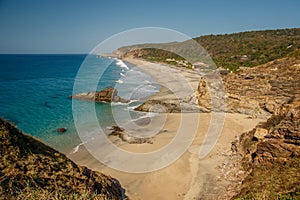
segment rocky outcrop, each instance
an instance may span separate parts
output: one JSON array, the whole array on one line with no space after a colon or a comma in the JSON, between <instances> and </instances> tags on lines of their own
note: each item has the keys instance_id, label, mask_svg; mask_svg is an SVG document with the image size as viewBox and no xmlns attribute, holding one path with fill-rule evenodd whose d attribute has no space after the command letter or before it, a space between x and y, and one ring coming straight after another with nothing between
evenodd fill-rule
<instances>
[{"instance_id":1,"label":"rocky outcrop","mask_svg":"<svg viewBox=\"0 0 300 200\"><path fill-rule=\"evenodd\" d=\"M100 91L83 93L72 95L70 98L85 100L99 102L105 102L109 103L114 102L128 103L129 101L118 96L118 92L115 88L111 87L109 87Z\"/></svg>"},{"instance_id":2,"label":"rocky outcrop","mask_svg":"<svg viewBox=\"0 0 300 200\"><path fill-rule=\"evenodd\" d=\"M300 107L300 99L298 96L297 100L283 106L276 111L266 122L259 124L256 128L249 132L244 133L233 143L232 148L233 152L232 157L238 158L234 162L238 164L235 169L234 167L227 171L236 172L243 172L241 173L233 173L232 179L236 180L231 186L230 193L242 198L246 197L256 199L269 199L274 196L291 199L300 195L300 189L298 186L300 182L300 176L298 172L300 165Z\"/></svg>"},{"instance_id":3,"label":"rocky outcrop","mask_svg":"<svg viewBox=\"0 0 300 200\"><path fill-rule=\"evenodd\" d=\"M91 170L85 167L78 166L64 155L35 139L29 136L24 134L18 130L11 124L0 118L0 161L0 196L4 199L72 199L76 197L79 199L125 199L124 190L116 179Z\"/></svg>"},{"instance_id":4,"label":"rocky outcrop","mask_svg":"<svg viewBox=\"0 0 300 200\"><path fill-rule=\"evenodd\" d=\"M241 68L239 72L235 73L221 73L226 94L224 98L226 102L226 112L248 114L254 116L266 116L268 117L275 113L281 106L292 100L299 91L298 91L300 79L300 60L293 58L283 58L285 59L276 60L261 66L253 68ZM219 91L209 84L210 91L208 88L208 83L205 77L200 80L198 88L198 101L200 106L210 110L212 109L211 102L211 93L218 93ZM218 108L215 105L214 108Z\"/></svg>"},{"instance_id":5,"label":"rocky outcrop","mask_svg":"<svg viewBox=\"0 0 300 200\"><path fill-rule=\"evenodd\" d=\"M136 108L134 109L137 111L149 112L162 113L177 113L181 112L181 108L178 100L164 100L150 99Z\"/></svg>"},{"instance_id":6,"label":"rocky outcrop","mask_svg":"<svg viewBox=\"0 0 300 200\"><path fill-rule=\"evenodd\" d=\"M232 144L232 153L228 157L221 167L223 174L219 179L231 182L227 189L227 194L221 198L228 199L234 197L244 199L271 199L271 195L278 197L292 199L292 197L300 195L300 189L298 186L300 182L300 177L297 172L300 166L300 75L300 59L289 58L279 60L251 69L242 69L239 73L223 75L224 85L226 86L227 106L227 112L239 112L252 115L252 117L259 115L268 118L251 131L241 134ZM201 87L207 83L203 83L199 86L201 93L198 95L204 97L202 105L208 102L206 87Z\"/></svg>"},{"instance_id":7,"label":"rocky outcrop","mask_svg":"<svg viewBox=\"0 0 300 200\"><path fill-rule=\"evenodd\" d=\"M274 196L290 199L300 195L300 188L298 187L300 180L300 176L297 172L300 166L300 104L300 98L297 101L283 106L265 122L262 123L252 130L243 134L234 141L232 143L231 153L221 167L223 174L219 179L227 181L231 184L227 188L227 193L221 198L226 199L273 199Z\"/></svg>"},{"instance_id":8,"label":"rocky outcrop","mask_svg":"<svg viewBox=\"0 0 300 200\"><path fill-rule=\"evenodd\" d=\"M111 133L109 134L110 138L111 136L115 136L122 140L121 141L131 144L140 144L147 143L151 144L153 143L151 138L147 137L146 138L140 137L136 137L131 135L127 133L126 133L125 129L122 128L118 126L113 126L108 130L111 130Z\"/></svg>"}]
</instances>

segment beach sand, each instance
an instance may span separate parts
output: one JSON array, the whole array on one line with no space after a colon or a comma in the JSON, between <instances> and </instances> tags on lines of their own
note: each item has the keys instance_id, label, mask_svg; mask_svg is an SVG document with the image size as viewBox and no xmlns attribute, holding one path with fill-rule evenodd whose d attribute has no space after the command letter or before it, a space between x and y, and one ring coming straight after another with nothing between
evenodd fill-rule
<instances>
[{"instance_id":1,"label":"beach sand","mask_svg":"<svg viewBox=\"0 0 300 200\"><path fill-rule=\"evenodd\" d=\"M79 164L111 176L119 180L122 186L126 189L126 193L130 199L197 199L200 197L204 199L211 199L216 198L224 192L229 183L225 181L219 181L218 179L223 173L220 168L225 160L231 153L231 144L235 137L246 131L250 130L263 120L258 118L252 120L248 115L227 113L225 116L224 124L220 124L222 131L212 151L205 158L199 158L199 151L210 125L213 115L210 113L170 113L168 114L161 114L164 118L163 131L153 137L152 140L153 144L146 143L140 144L129 144L120 140L116 139L115 144L120 148L129 152L138 153L153 152L158 150L171 143L180 130L186 133L195 132L195 138L183 154L173 163L159 170L146 173L129 173L116 170L102 164L89 153L84 146L80 146L79 150L75 153L68 155L72 160ZM199 74L190 70L171 68L167 66L162 66L158 64L144 65L148 62L137 60L126 60L138 66L151 76L157 82L166 86L172 85L180 95L187 95L185 88L180 87L174 78L174 74L179 73L185 78L193 89L197 88L199 80ZM184 117L185 123L181 123ZM180 139L184 142L184 136ZM176 144L180 147L181 143ZM138 163L132 163L133 166ZM160 96L159 92L156 96ZM195 131L195 123L197 125Z\"/></svg>"}]
</instances>

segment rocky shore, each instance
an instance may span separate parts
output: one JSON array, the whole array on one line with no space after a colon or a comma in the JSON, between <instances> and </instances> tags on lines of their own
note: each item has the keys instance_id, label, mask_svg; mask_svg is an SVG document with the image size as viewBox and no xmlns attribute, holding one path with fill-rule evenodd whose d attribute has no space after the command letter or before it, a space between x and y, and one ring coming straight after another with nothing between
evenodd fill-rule
<instances>
[{"instance_id":1,"label":"rocky shore","mask_svg":"<svg viewBox=\"0 0 300 200\"><path fill-rule=\"evenodd\" d=\"M190 199L194 198L207 199L222 199L243 198L254 191L257 199L260 194L272 191L276 194L285 195L298 194L295 186L299 179L295 174L299 157L299 125L300 58L284 58L253 68L241 68L237 73L230 73L223 69L219 70L223 83L225 93L219 102L226 101L226 107L218 105L212 106L212 93L218 93L218 85L214 85L211 77L202 76L192 70L182 69L136 59L124 58L125 61L133 63L150 75L163 86L160 92L152 96L143 104L135 109L141 111L167 113L167 120L163 129L165 134L158 134L151 138L151 142L146 141L130 143L124 130L118 127L113 128L111 136L123 141L117 145L124 150L136 153L141 153L154 151L169 143L177 133L178 125L185 126L184 130L188 132L192 131L188 125L182 125L180 120L182 115L187 115L191 122L196 123L197 116L201 115L200 125L193 143L186 153L177 161L163 170L148 174L130 175L115 171L101 165L96 161L87 161L85 149L72 156L76 162L88 163L94 170L101 170L119 178L128 190L129 196L135 199L143 198L145 194L150 199L166 199L170 198L177 199ZM213 150L207 157L200 159L198 153L211 120L211 112L218 113L227 113L221 134ZM275 173L277 182L283 182L285 177L290 177L289 183L285 189L280 188L283 184L279 184L273 188L264 187L265 191L261 191L255 183L268 186L270 173ZM178 85L178 82L174 81L174 74L182 74L193 90L186 90ZM155 187L158 185L169 185L163 188ZM172 181L170 177L170 171L172 171ZM180 98L174 94L180 93ZM271 169L277 169L276 173ZM282 173L279 169L285 169ZM262 175L263 180L259 179Z\"/></svg>"},{"instance_id":2,"label":"rocky shore","mask_svg":"<svg viewBox=\"0 0 300 200\"><path fill-rule=\"evenodd\" d=\"M229 198L246 196L257 199L267 199L271 196L279 196L292 198L298 196L300 192L298 185L300 177L296 171L299 167L300 151L300 131L299 127L300 121L300 59L294 58L280 59L252 69L242 69L239 73L227 75L224 79L228 94L228 112L247 112L251 117L264 116L268 118L259 124L253 129L240 135L232 144L232 153L227 159L222 168L224 174L221 179L226 180L231 182L225 197Z\"/></svg>"},{"instance_id":3,"label":"rocky shore","mask_svg":"<svg viewBox=\"0 0 300 200\"><path fill-rule=\"evenodd\" d=\"M225 191L212 195L206 194L204 198L221 198L230 199L237 195L246 195L253 190L252 183L259 175L267 172L269 170L261 170L262 166L269 166L265 169L272 169L272 163L275 162L277 167L281 167L286 163L293 162L299 158L300 144L299 116L300 88L300 59L291 57L276 60L260 66L252 68L242 68L236 73L220 73L222 78L226 95L222 97L226 103L226 107L212 106L211 93L218 93L219 88L214 86L212 81L208 82L205 76L199 78L199 83L195 93L191 95L193 101L197 100L199 106L193 111L206 112L216 111L230 113L245 114L253 119L259 118L264 120L252 130L247 132L240 132L231 147L232 153L224 156L223 164L216 167L222 171L218 179L220 183L217 187L221 188L224 182L230 183ZM170 98L171 92L164 88L159 93L152 96L143 104L135 109L141 111L146 111L167 112L172 113L181 112L180 103L184 101L176 99L176 97ZM290 193L299 194L295 189L295 183L299 181L300 177L296 177L294 183L289 184L285 189L280 188L282 185L271 189L280 194ZM292 170L286 169L287 176L288 178L295 168L291 167ZM156 110L154 105L161 105L162 108ZM277 174L278 179L282 178L283 174ZM256 190L259 194L260 191L257 186ZM256 171L257 175L253 175Z\"/></svg>"},{"instance_id":4,"label":"rocky shore","mask_svg":"<svg viewBox=\"0 0 300 200\"><path fill-rule=\"evenodd\" d=\"M97 102L104 102L109 103L114 102L127 103L130 101L118 96L118 90L112 87L108 87L100 91L93 92L89 92L71 95L70 98L82 100L92 101Z\"/></svg>"}]
</instances>

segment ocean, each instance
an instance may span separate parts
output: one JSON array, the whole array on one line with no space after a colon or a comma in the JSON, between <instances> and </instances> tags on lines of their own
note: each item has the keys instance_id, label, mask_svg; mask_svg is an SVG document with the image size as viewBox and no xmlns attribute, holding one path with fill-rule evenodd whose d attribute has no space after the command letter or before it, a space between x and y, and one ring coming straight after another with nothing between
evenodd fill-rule
<instances>
[{"instance_id":1,"label":"ocean","mask_svg":"<svg viewBox=\"0 0 300 200\"><path fill-rule=\"evenodd\" d=\"M143 102L145 98L159 91L159 87L152 78L134 66L130 64L114 58L101 58L95 55L43 55L8 55L0 55L0 117L1 117L15 124L20 130L37 138L62 152L67 154L75 150L81 144L90 140L89 133L96 129L99 124L103 127L109 127L115 124L115 116L118 116L118 122L123 123L145 117L145 113L137 112L132 110L137 106ZM87 92L95 90L95 84L98 91L109 86L117 88L120 96L131 101L127 104L115 103L111 105L106 103L97 103L78 100L74 100L81 118L86 119L86 132L83 137L79 137L75 127L72 108L72 99L68 98L73 94L73 89L77 92ZM85 108L90 106L92 103L95 107L97 122L89 120L89 111ZM63 133L58 133L57 129L63 127L68 129ZM75 79L79 84L74 88ZM98 77L100 73L102 77Z\"/></svg>"}]
</instances>

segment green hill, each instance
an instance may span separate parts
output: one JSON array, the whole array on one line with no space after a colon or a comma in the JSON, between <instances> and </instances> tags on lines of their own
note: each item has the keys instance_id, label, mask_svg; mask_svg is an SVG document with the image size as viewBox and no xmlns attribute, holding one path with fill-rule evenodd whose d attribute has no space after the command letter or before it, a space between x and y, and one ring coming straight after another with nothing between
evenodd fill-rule
<instances>
[{"instance_id":1,"label":"green hill","mask_svg":"<svg viewBox=\"0 0 300 200\"><path fill-rule=\"evenodd\" d=\"M232 69L230 70L235 70L242 66L245 67L251 67L261 65L273 60L289 56L300 55L300 28L294 28L292 29L269 30L261 31L252 31L239 33L220 35L212 35L202 36L194 39L199 43L207 50L217 66Z\"/></svg>"},{"instance_id":2,"label":"green hill","mask_svg":"<svg viewBox=\"0 0 300 200\"><path fill-rule=\"evenodd\" d=\"M209 54L217 66L229 69L235 72L240 67L251 67L261 65L276 59L283 58L289 56L295 56L300 55L300 28L293 28L291 29L270 30L258 31L253 31L220 35L208 35L194 38L207 52L203 52L202 55L194 54L191 48L191 41L177 42L158 44L143 44L123 47L114 52L118 57L136 57L151 61L163 62L177 65L177 62L170 62L165 60L169 58L173 58L178 61L185 60L177 53L186 55L187 59L193 62L197 62L199 58L205 63L209 63L210 61L207 57ZM190 65L185 66L190 68Z\"/></svg>"}]
</instances>

